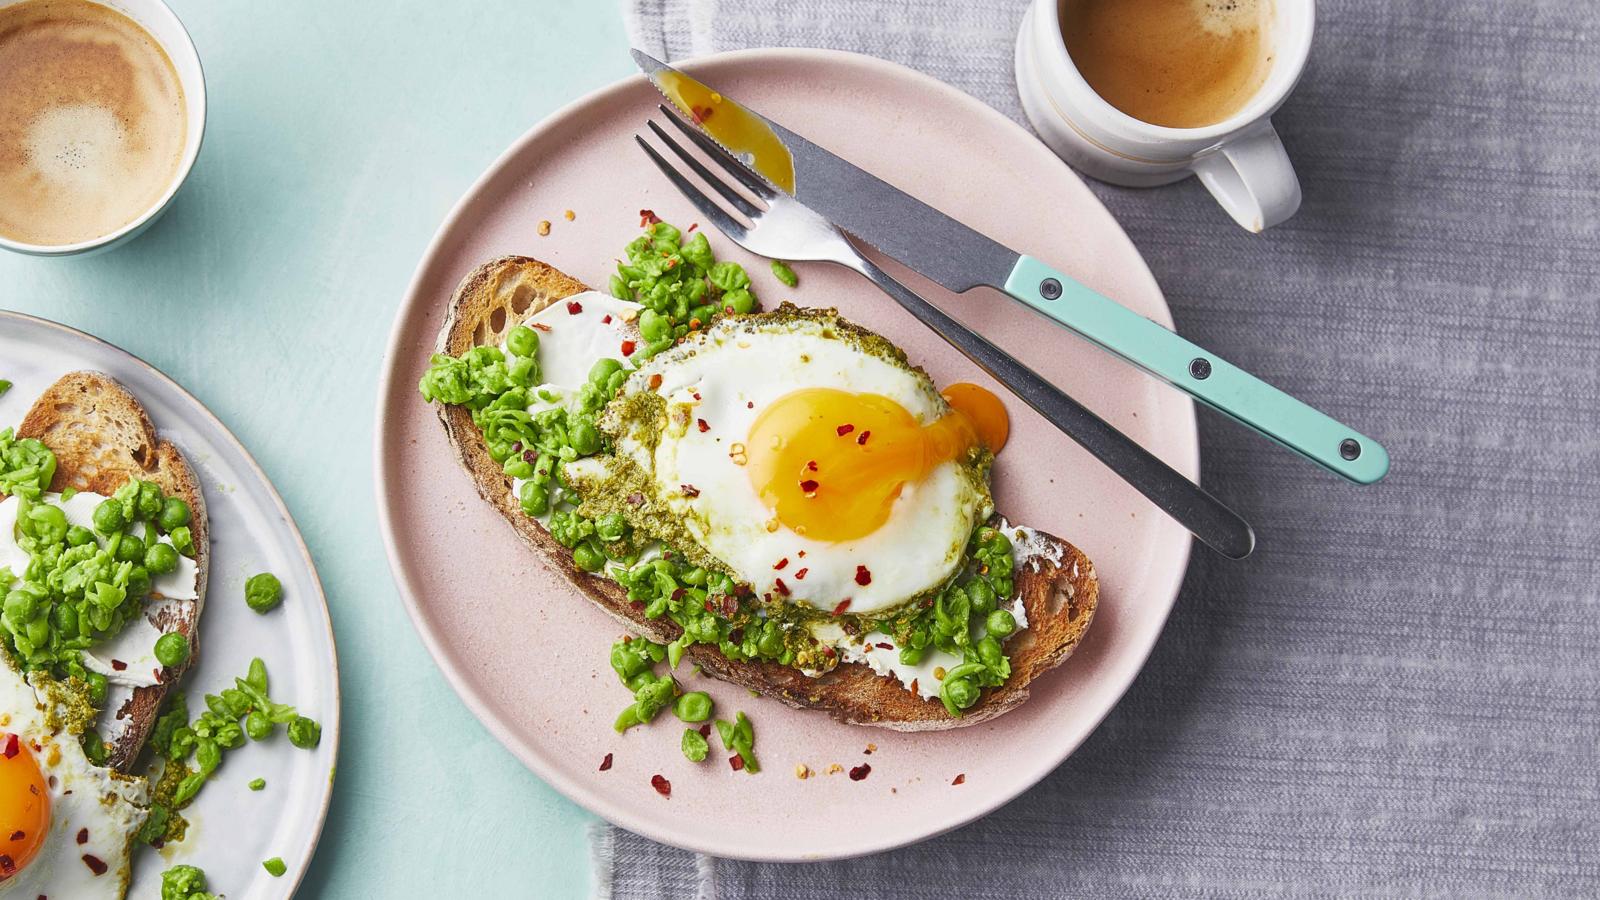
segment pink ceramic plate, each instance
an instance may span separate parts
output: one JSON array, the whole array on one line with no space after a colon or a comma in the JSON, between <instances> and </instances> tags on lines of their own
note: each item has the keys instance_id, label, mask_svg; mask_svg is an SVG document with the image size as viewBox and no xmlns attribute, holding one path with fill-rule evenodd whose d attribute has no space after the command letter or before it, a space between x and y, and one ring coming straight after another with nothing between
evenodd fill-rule
<instances>
[{"instance_id":1,"label":"pink ceramic plate","mask_svg":"<svg viewBox=\"0 0 1600 900\"><path fill-rule=\"evenodd\" d=\"M487 171L447 219L420 265L393 329L378 407L375 453L380 518L397 583L424 642L467 705L522 762L572 799L616 824L664 842L721 856L771 860L821 859L880 851L929 837L981 816L1038 782L1079 745L1121 696L1145 660L1174 600L1190 547L1189 535L1020 403L1012 400L1013 436L994 468L997 504L1013 521L1047 529L1080 545L1097 564L1103 587L1098 615L1082 647L1068 662L1036 683L1029 703L988 725L918 736L844 725L697 676L687 684L711 691L723 716L745 709L755 724L761 775L730 771L714 735L712 759L693 765L677 749L683 726L670 716L618 736L610 722L631 699L608 668L608 649L619 628L527 550L497 513L478 498L417 389L453 288L474 265L504 253L529 254L602 288L646 208L685 228L698 218L631 142L659 99L641 77L582 98L533 128ZM1172 321L1158 287L1131 242L1078 178L1027 132L968 96L912 70L858 55L811 50L733 52L686 65L688 70L1004 243L1042 257L1158 322ZM1199 466L1191 402L988 289L955 296L914 280L929 296L1015 354L1192 478ZM801 285L787 290L756 260L713 231L715 252L748 266L762 301L833 307L897 342L941 384L989 379L866 282L841 269L796 265ZM827 770L871 765L861 782ZM672 782L670 800L651 789L655 773ZM797 779L797 763L818 774Z\"/></svg>"}]
</instances>

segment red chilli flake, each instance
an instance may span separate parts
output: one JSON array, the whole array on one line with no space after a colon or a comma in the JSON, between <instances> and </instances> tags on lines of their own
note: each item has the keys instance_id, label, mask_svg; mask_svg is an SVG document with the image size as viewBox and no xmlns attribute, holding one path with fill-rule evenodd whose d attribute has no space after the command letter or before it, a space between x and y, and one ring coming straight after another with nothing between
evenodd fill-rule
<instances>
[{"instance_id":1,"label":"red chilli flake","mask_svg":"<svg viewBox=\"0 0 1600 900\"><path fill-rule=\"evenodd\" d=\"M89 838L89 832L86 827L80 829L76 836L76 840L79 845L86 844Z\"/></svg>"},{"instance_id":2,"label":"red chilli flake","mask_svg":"<svg viewBox=\"0 0 1600 900\"><path fill-rule=\"evenodd\" d=\"M775 590L782 596L790 596L790 590L780 577L779 579L775 579Z\"/></svg>"},{"instance_id":3,"label":"red chilli flake","mask_svg":"<svg viewBox=\"0 0 1600 900\"><path fill-rule=\"evenodd\" d=\"M753 401L747 401L747 409L753 409Z\"/></svg>"},{"instance_id":4,"label":"red chilli flake","mask_svg":"<svg viewBox=\"0 0 1600 900\"><path fill-rule=\"evenodd\" d=\"M602 324L612 324L612 316L609 314L605 314L602 319Z\"/></svg>"},{"instance_id":5,"label":"red chilli flake","mask_svg":"<svg viewBox=\"0 0 1600 900\"><path fill-rule=\"evenodd\" d=\"M892 644L885 642L877 642L876 645L877 648L885 650L893 650L894 648Z\"/></svg>"},{"instance_id":6,"label":"red chilli flake","mask_svg":"<svg viewBox=\"0 0 1600 900\"><path fill-rule=\"evenodd\" d=\"M798 580L803 580L808 572L809 568L800 568L794 573L794 577Z\"/></svg>"},{"instance_id":7,"label":"red chilli flake","mask_svg":"<svg viewBox=\"0 0 1600 900\"><path fill-rule=\"evenodd\" d=\"M127 667L127 663L118 659L111 659L111 667L116 671L124 671Z\"/></svg>"},{"instance_id":8,"label":"red chilli flake","mask_svg":"<svg viewBox=\"0 0 1600 900\"><path fill-rule=\"evenodd\" d=\"M566 304L566 308L570 316L582 313L583 307L579 301L568 301Z\"/></svg>"},{"instance_id":9,"label":"red chilli flake","mask_svg":"<svg viewBox=\"0 0 1600 900\"><path fill-rule=\"evenodd\" d=\"M14 842L23 840L26 836L25 832L21 830L17 830L12 833L10 840Z\"/></svg>"},{"instance_id":10,"label":"red chilli flake","mask_svg":"<svg viewBox=\"0 0 1600 900\"><path fill-rule=\"evenodd\" d=\"M608 752L604 757L598 768L598 771L608 771L613 766L613 754Z\"/></svg>"},{"instance_id":11,"label":"red chilli flake","mask_svg":"<svg viewBox=\"0 0 1600 900\"><path fill-rule=\"evenodd\" d=\"M107 864L96 856L89 854L84 854L82 857L83 861L95 876L100 876L105 874L108 870Z\"/></svg>"},{"instance_id":12,"label":"red chilli flake","mask_svg":"<svg viewBox=\"0 0 1600 900\"><path fill-rule=\"evenodd\" d=\"M725 596L721 603L721 610L725 618L730 618L738 612L739 605L738 600L731 596Z\"/></svg>"},{"instance_id":13,"label":"red chilli flake","mask_svg":"<svg viewBox=\"0 0 1600 900\"><path fill-rule=\"evenodd\" d=\"M680 486L683 494L687 497L692 498L699 496L700 492L698 488L690 484L684 484Z\"/></svg>"},{"instance_id":14,"label":"red chilli flake","mask_svg":"<svg viewBox=\"0 0 1600 900\"><path fill-rule=\"evenodd\" d=\"M17 734L8 734L0 751L8 759L14 758L20 750L20 744Z\"/></svg>"},{"instance_id":15,"label":"red chilli flake","mask_svg":"<svg viewBox=\"0 0 1600 900\"><path fill-rule=\"evenodd\" d=\"M651 777L651 784L655 791L664 797L670 798L671 792L671 785L669 781L660 774L656 774Z\"/></svg>"},{"instance_id":16,"label":"red chilli flake","mask_svg":"<svg viewBox=\"0 0 1600 900\"><path fill-rule=\"evenodd\" d=\"M546 323L538 322L527 323L536 330L547 333L552 331L552 327Z\"/></svg>"},{"instance_id":17,"label":"red chilli flake","mask_svg":"<svg viewBox=\"0 0 1600 900\"><path fill-rule=\"evenodd\" d=\"M861 586L866 586L870 584L872 580L871 572L863 565L857 565L854 579L856 583Z\"/></svg>"},{"instance_id":18,"label":"red chilli flake","mask_svg":"<svg viewBox=\"0 0 1600 900\"><path fill-rule=\"evenodd\" d=\"M806 465L806 470L812 472L818 471L818 463L814 460L809 460Z\"/></svg>"},{"instance_id":19,"label":"red chilli flake","mask_svg":"<svg viewBox=\"0 0 1600 900\"><path fill-rule=\"evenodd\" d=\"M789 561L787 557L784 557L777 562L773 567L774 570L782 570L787 566Z\"/></svg>"},{"instance_id":20,"label":"red chilli flake","mask_svg":"<svg viewBox=\"0 0 1600 900\"><path fill-rule=\"evenodd\" d=\"M711 723L707 723L700 726L699 732L703 738L709 736L711 729Z\"/></svg>"},{"instance_id":21,"label":"red chilli flake","mask_svg":"<svg viewBox=\"0 0 1600 900\"><path fill-rule=\"evenodd\" d=\"M640 224L641 229L655 224L662 220L650 209L640 209L639 214L641 219Z\"/></svg>"},{"instance_id":22,"label":"red chilli flake","mask_svg":"<svg viewBox=\"0 0 1600 900\"><path fill-rule=\"evenodd\" d=\"M686 234L690 234L694 232L698 227L698 223L693 223L683 232Z\"/></svg>"},{"instance_id":23,"label":"red chilli flake","mask_svg":"<svg viewBox=\"0 0 1600 900\"><path fill-rule=\"evenodd\" d=\"M638 507L644 504L644 498L641 492L632 492L625 499L629 506Z\"/></svg>"},{"instance_id":24,"label":"red chilli flake","mask_svg":"<svg viewBox=\"0 0 1600 900\"><path fill-rule=\"evenodd\" d=\"M16 864L10 855L0 854L0 874L9 877L15 874L17 870Z\"/></svg>"},{"instance_id":25,"label":"red chilli flake","mask_svg":"<svg viewBox=\"0 0 1600 900\"><path fill-rule=\"evenodd\" d=\"M868 777L871 771L871 766L864 763L849 770L849 776L852 781L861 781Z\"/></svg>"},{"instance_id":26,"label":"red chilli flake","mask_svg":"<svg viewBox=\"0 0 1600 900\"><path fill-rule=\"evenodd\" d=\"M834 607L833 614L835 616L840 616L849 608L852 602L852 598L846 598Z\"/></svg>"},{"instance_id":27,"label":"red chilli flake","mask_svg":"<svg viewBox=\"0 0 1600 900\"><path fill-rule=\"evenodd\" d=\"M649 389L653 391L657 390L663 382L663 375L656 373L650 376L648 383Z\"/></svg>"},{"instance_id":28,"label":"red chilli flake","mask_svg":"<svg viewBox=\"0 0 1600 900\"><path fill-rule=\"evenodd\" d=\"M623 356L628 357L634 353L636 348L636 342L631 340L623 340L620 345L620 349Z\"/></svg>"},{"instance_id":29,"label":"red chilli flake","mask_svg":"<svg viewBox=\"0 0 1600 900\"><path fill-rule=\"evenodd\" d=\"M800 481L799 486L808 498L815 496L819 486L818 480L810 479Z\"/></svg>"},{"instance_id":30,"label":"red chilli flake","mask_svg":"<svg viewBox=\"0 0 1600 900\"><path fill-rule=\"evenodd\" d=\"M696 420L697 429L702 433L709 432L710 427L706 421L702 418Z\"/></svg>"},{"instance_id":31,"label":"red chilli flake","mask_svg":"<svg viewBox=\"0 0 1600 900\"><path fill-rule=\"evenodd\" d=\"M958 786L965 783L966 778L964 773L956 775L951 784L954 786Z\"/></svg>"},{"instance_id":32,"label":"red chilli flake","mask_svg":"<svg viewBox=\"0 0 1600 900\"><path fill-rule=\"evenodd\" d=\"M856 438L856 443L859 445L865 445L870 437L871 433L869 430L863 432Z\"/></svg>"},{"instance_id":33,"label":"red chilli flake","mask_svg":"<svg viewBox=\"0 0 1600 900\"><path fill-rule=\"evenodd\" d=\"M707 119L711 117L714 111L713 107L691 107L691 114L697 124L703 123Z\"/></svg>"},{"instance_id":34,"label":"red chilli flake","mask_svg":"<svg viewBox=\"0 0 1600 900\"><path fill-rule=\"evenodd\" d=\"M744 770L744 761L742 757L737 755L735 755L729 758L729 763L732 769L736 771Z\"/></svg>"},{"instance_id":35,"label":"red chilli flake","mask_svg":"<svg viewBox=\"0 0 1600 900\"><path fill-rule=\"evenodd\" d=\"M849 434L854 431L855 425L847 423L840 425L835 429L838 436L844 436Z\"/></svg>"}]
</instances>

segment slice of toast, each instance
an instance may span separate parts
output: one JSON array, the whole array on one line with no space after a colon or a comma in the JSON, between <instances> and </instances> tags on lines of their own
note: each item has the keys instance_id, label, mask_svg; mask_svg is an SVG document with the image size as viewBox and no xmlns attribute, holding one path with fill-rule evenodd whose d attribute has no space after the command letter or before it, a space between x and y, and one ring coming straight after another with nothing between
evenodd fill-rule
<instances>
[{"instance_id":1,"label":"slice of toast","mask_svg":"<svg viewBox=\"0 0 1600 900\"><path fill-rule=\"evenodd\" d=\"M109 496L132 477L156 483L166 495L183 498L192 512L191 530L197 563L197 600L164 600L149 604L147 614L158 630L179 632L189 639L191 653L186 665L168 670L162 684L136 688L112 685L100 726L109 750L108 765L119 771L130 772L167 694L198 656L198 624L204 601L209 567L209 535L206 508L198 479L174 444L159 438L144 408L133 395L109 376L96 372L78 371L63 376L40 395L16 430L19 437L38 439L54 452L58 464L50 489L57 492L69 487Z\"/></svg>"},{"instance_id":2,"label":"slice of toast","mask_svg":"<svg viewBox=\"0 0 1600 900\"><path fill-rule=\"evenodd\" d=\"M1023 703L1033 679L1064 661L1081 642L1098 603L1098 580L1093 565L1081 551L1063 539L1040 534L1052 552L1019 569L1014 579L1027 613L1028 627L1007 642L1013 674L1003 686L985 690L975 705L958 718L950 716L941 703L916 696L892 676L875 674L866 664L846 663L817 678L777 663L728 660L712 645L695 644L685 654L711 675L778 699L793 707L824 710L842 721L908 731L949 729L985 722ZM458 356L475 346L499 344L505 333L532 313L588 287L550 266L528 257L508 256L488 262L467 275L452 297L436 350ZM668 618L650 619L628 603L624 589L614 581L577 569L569 552L536 521L524 514L512 491L512 482L490 455L466 408L442 405L437 409L450 441L484 499L494 505L541 558L630 631L664 643L679 637L680 628Z\"/></svg>"}]
</instances>

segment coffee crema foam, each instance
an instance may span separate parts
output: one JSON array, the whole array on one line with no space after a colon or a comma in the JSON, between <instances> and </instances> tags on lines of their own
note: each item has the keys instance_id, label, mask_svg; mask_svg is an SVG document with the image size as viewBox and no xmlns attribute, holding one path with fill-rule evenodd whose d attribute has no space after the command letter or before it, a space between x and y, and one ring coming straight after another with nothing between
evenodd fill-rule
<instances>
[{"instance_id":1,"label":"coffee crema foam","mask_svg":"<svg viewBox=\"0 0 1600 900\"><path fill-rule=\"evenodd\" d=\"M183 89L173 64L160 44L132 19L112 9L86 0L30 0L0 9L0 236L23 243L53 247L82 242L115 232L156 206L176 177L185 152L188 123Z\"/></svg>"},{"instance_id":2,"label":"coffee crema foam","mask_svg":"<svg viewBox=\"0 0 1600 900\"><path fill-rule=\"evenodd\" d=\"M1126 114L1156 125L1180 128L1201 127L1223 121L1241 109L1256 94L1270 72L1273 59L1270 34L1273 12L1271 0L1060 0L1062 36L1075 66L1098 95Z\"/></svg>"}]
</instances>

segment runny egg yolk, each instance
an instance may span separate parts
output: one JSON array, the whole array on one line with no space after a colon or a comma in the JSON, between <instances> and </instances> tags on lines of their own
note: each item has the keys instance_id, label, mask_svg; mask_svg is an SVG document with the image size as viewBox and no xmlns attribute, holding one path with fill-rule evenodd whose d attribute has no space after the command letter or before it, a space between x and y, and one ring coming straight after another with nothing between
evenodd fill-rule
<instances>
[{"instance_id":1,"label":"runny egg yolk","mask_svg":"<svg viewBox=\"0 0 1600 900\"><path fill-rule=\"evenodd\" d=\"M42 847L48 835L51 815L49 795L44 775L35 757L26 744L13 734L0 734L0 882L25 869Z\"/></svg>"},{"instance_id":2,"label":"runny egg yolk","mask_svg":"<svg viewBox=\"0 0 1600 900\"><path fill-rule=\"evenodd\" d=\"M735 154L743 156L754 169L783 191L793 194L795 179L792 155L767 124L734 102L728 101L707 86L680 72L664 69L654 76L659 87L685 115L690 117L717 141Z\"/></svg>"},{"instance_id":3,"label":"runny egg yolk","mask_svg":"<svg viewBox=\"0 0 1600 900\"><path fill-rule=\"evenodd\" d=\"M1007 443L1009 435L1009 416L1001 400L992 392L982 386L970 383L953 383L942 390L942 395L953 409L966 416L976 431L982 445L997 455Z\"/></svg>"},{"instance_id":4,"label":"runny egg yolk","mask_svg":"<svg viewBox=\"0 0 1600 900\"><path fill-rule=\"evenodd\" d=\"M829 388L806 388L783 395L762 411L752 425L745 449L749 479L778 523L815 540L838 542L864 537L883 525L904 485L922 480L939 465L958 458L993 434L994 410L980 402L971 402L975 392L956 392L964 400L947 414L927 425L920 424L903 406L888 397ZM1005 439L1004 408L989 394L999 412L999 442Z\"/></svg>"}]
</instances>

